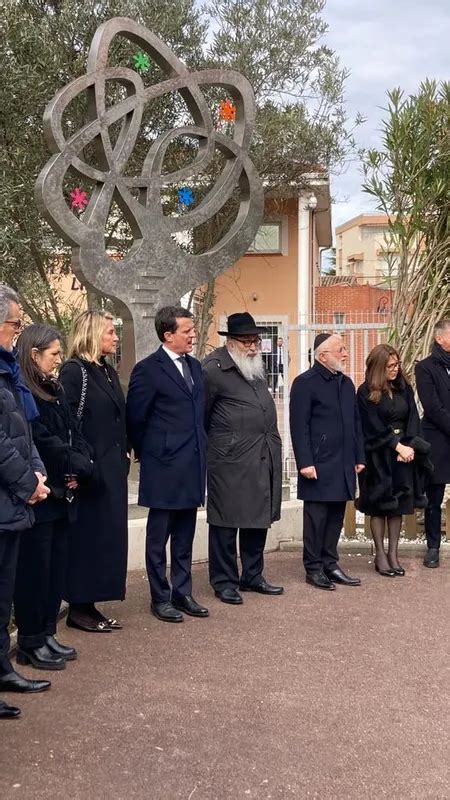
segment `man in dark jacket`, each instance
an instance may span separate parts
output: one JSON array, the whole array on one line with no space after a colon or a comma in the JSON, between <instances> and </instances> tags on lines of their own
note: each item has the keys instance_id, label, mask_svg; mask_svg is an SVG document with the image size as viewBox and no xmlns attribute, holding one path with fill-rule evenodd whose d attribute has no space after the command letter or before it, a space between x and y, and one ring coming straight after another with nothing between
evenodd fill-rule
<instances>
[{"instance_id":1,"label":"man in dark jacket","mask_svg":"<svg viewBox=\"0 0 450 800\"><path fill-rule=\"evenodd\" d=\"M50 682L29 680L16 673L9 658L10 639L8 629L11 613L20 533L33 525L34 519L31 505L45 499L49 491L45 486L45 471L32 440L29 421L38 413L31 394L22 381L13 351L13 341L21 327L19 300L15 292L0 283L0 691L19 692L37 692L50 688ZM13 717L20 715L20 710L0 701L0 718Z\"/></svg>"},{"instance_id":2,"label":"man in dark jacket","mask_svg":"<svg viewBox=\"0 0 450 800\"><path fill-rule=\"evenodd\" d=\"M228 317L228 332L218 332L227 337L226 346L217 349L203 361L206 401L206 426L208 434L208 478L207 515L209 526L209 571L211 584L222 603L241 604L242 598L237 589L271 595L280 595L284 588L270 585L263 576L263 555L268 526L280 517L282 460L275 405L267 386L260 349L262 328L258 328L249 313L237 313ZM236 546L238 528L242 573L239 581Z\"/></svg>"},{"instance_id":3,"label":"man in dark jacket","mask_svg":"<svg viewBox=\"0 0 450 800\"><path fill-rule=\"evenodd\" d=\"M294 379L290 400L290 422L292 442L298 470L298 497L304 501L303 529L303 557L307 583L322 589L335 589L335 583L354 586L360 584L360 580L347 575L339 568L337 546L343 523L346 502L354 498L356 486L356 474L364 468L365 459L361 426L353 382L342 373L348 356L341 335L325 333L316 336L314 344L314 366Z\"/></svg>"},{"instance_id":4,"label":"man in dark jacket","mask_svg":"<svg viewBox=\"0 0 450 800\"><path fill-rule=\"evenodd\" d=\"M206 437L204 429L204 394L200 363L189 355L193 347L194 329L192 314L183 308L169 306L159 310L155 319L155 326L162 345L157 351L137 364L132 372L127 399L127 418L129 435L136 456L140 463L139 505L150 506L147 526L146 549L146 562L152 599L151 611L160 620L171 622L183 622L182 612L197 617L208 617L208 611L193 600L191 570L193 541L196 523L197 507L204 504L206 463ZM166 545L170 536L171 545L170 588L166 575Z\"/></svg>"},{"instance_id":5,"label":"man in dark jacket","mask_svg":"<svg viewBox=\"0 0 450 800\"><path fill-rule=\"evenodd\" d=\"M450 483L450 318L437 321L434 331L434 342L431 355L416 365L416 383L418 394L424 411L422 426L424 437L431 445L430 457L434 468L432 479L426 490L428 505L425 511L425 527L428 549L424 559L424 566L431 568L439 567L439 551L441 539L441 523L442 513L441 509L446 485Z\"/></svg>"}]
</instances>

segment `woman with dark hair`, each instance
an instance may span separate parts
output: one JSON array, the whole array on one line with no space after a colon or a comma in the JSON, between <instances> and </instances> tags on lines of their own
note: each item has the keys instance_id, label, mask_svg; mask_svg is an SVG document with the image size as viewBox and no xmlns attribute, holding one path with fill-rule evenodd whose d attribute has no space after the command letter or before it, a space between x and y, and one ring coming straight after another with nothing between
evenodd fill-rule
<instances>
[{"instance_id":1,"label":"woman with dark hair","mask_svg":"<svg viewBox=\"0 0 450 800\"><path fill-rule=\"evenodd\" d=\"M421 438L420 422L412 389L402 372L399 354L392 346L381 344L373 348L366 361L366 380L359 388L357 393L363 431L366 456L366 469L359 475L360 495L357 504L358 509L369 515L372 534L375 546L375 570L385 577L403 576L405 571L398 562L398 545L403 515L413 514L415 508L423 508L427 504L424 489L426 478L433 469L427 455L431 446ZM384 537L386 524L388 532L388 553L384 548Z\"/></svg>"},{"instance_id":2,"label":"woman with dark hair","mask_svg":"<svg viewBox=\"0 0 450 800\"><path fill-rule=\"evenodd\" d=\"M80 501L77 521L70 527L68 571L65 597L69 602L68 626L90 632L108 632L122 627L115 619L104 616L94 603L125 599L128 532L127 518L128 508L128 492L127 479L129 463L125 419L125 401L116 371L105 359L115 353L118 340L111 315L97 310L80 313L74 322L71 333L68 351L69 360L63 365L60 376L73 412L79 418L84 436L94 452L95 467L92 485L80 488Z\"/></svg>"},{"instance_id":3,"label":"woman with dark hair","mask_svg":"<svg viewBox=\"0 0 450 800\"><path fill-rule=\"evenodd\" d=\"M57 329L43 324L32 324L23 331L17 342L18 355L23 377L35 400L40 415L32 421L33 438L46 469L50 494L46 502L35 506L35 526L21 538L15 586L14 603L18 635L17 663L28 664L40 669L63 669L67 660L74 660L77 654L74 648L64 646L55 639L57 617L62 599L66 571L68 530L68 525L76 516L78 482L91 478L93 467L90 450L78 431L77 422L72 416L63 388L55 376L61 361L61 338Z\"/></svg>"}]
</instances>

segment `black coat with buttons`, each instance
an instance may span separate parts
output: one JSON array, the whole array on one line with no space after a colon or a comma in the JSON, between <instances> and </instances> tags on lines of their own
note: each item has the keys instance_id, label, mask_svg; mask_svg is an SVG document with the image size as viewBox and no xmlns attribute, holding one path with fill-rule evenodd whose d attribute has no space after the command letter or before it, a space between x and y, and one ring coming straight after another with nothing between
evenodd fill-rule
<instances>
[{"instance_id":1,"label":"black coat with buttons","mask_svg":"<svg viewBox=\"0 0 450 800\"><path fill-rule=\"evenodd\" d=\"M87 393L81 421L81 433L91 448L94 462L93 478L90 482L79 487L78 519L69 527L69 549L66 599L70 602L79 603L124 599L125 594L128 532L127 527L128 497L127 479L128 467L124 396L115 370L105 363L101 365L82 360L83 365L87 372ZM79 362L72 360L64 365L60 373L60 378L73 414L77 416L82 386L82 375Z\"/></svg>"},{"instance_id":2,"label":"black coat with buttons","mask_svg":"<svg viewBox=\"0 0 450 800\"><path fill-rule=\"evenodd\" d=\"M350 378L343 374L335 374L315 360L313 367L295 378L290 395L290 424L292 443L298 470L315 465L318 479L306 479L298 472L298 497L306 501L321 502L347 501L354 498L356 487L356 464L365 464L365 457L361 424L354 385Z\"/></svg>"},{"instance_id":3,"label":"black coat with buttons","mask_svg":"<svg viewBox=\"0 0 450 800\"><path fill-rule=\"evenodd\" d=\"M206 438L204 428L204 392L200 363L194 358L187 354L186 361L193 380L192 391L189 390L183 377L174 362L161 346L157 351L136 364L131 375L127 398L127 411L128 431L134 452L140 463L139 505L168 510L181 510L195 508L204 504L206 463Z\"/></svg>"},{"instance_id":4,"label":"black coat with buttons","mask_svg":"<svg viewBox=\"0 0 450 800\"><path fill-rule=\"evenodd\" d=\"M248 528L267 528L280 517L281 509L282 462L281 440L277 426L277 418L275 405L265 380L248 381L242 374L225 347L220 347L203 361L206 401L206 426L208 435L207 458L207 517L210 524L225 527Z\"/></svg>"},{"instance_id":5,"label":"black coat with buttons","mask_svg":"<svg viewBox=\"0 0 450 800\"><path fill-rule=\"evenodd\" d=\"M437 484L450 484L450 376L445 365L434 354L416 364L416 382L418 395L424 411L422 422L423 437L431 444L431 460L434 466L434 472L430 482Z\"/></svg>"}]
</instances>

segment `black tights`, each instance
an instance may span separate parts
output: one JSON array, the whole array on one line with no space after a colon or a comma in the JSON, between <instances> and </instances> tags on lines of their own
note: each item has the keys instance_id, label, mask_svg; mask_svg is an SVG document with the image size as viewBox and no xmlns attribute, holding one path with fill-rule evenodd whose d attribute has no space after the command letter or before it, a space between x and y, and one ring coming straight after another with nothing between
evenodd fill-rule
<instances>
[{"instance_id":1,"label":"black tights","mask_svg":"<svg viewBox=\"0 0 450 800\"><path fill-rule=\"evenodd\" d=\"M100 621L104 619L103 615L97 610L94 603L70 603L69 610L69 616L76 617L86 617L98 621Z\"/></svg>"},{"instance_id":2,"label":"black tights","mask_svg":"<svg viewBox=\"0 0 450 800\"><path fill-rule=\"evenodd\" d=\"M375 546L375 557L377 565L380 569L387 569L390 567L399 568L398 555L398 545L402 521L402 516L388 517L384 517L370 516L370 522L371 530ZM384 538L386 523L388 531L388 550L387 557L384 547Z\"/></svg>"}]
</instances>

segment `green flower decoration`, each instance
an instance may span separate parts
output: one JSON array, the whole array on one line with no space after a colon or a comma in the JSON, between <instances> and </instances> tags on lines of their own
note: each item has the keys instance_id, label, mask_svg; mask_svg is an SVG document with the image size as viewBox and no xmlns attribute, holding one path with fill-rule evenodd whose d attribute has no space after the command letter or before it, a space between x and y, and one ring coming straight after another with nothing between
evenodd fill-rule
<instances>
[{"instance_id":1,"label":"green flower decoration","mask_svg":"<svg viewBox=\"0 0 450 800\"><path fill-rule=\"evenodd\" d=\"M140 72L148 72L150 68L150 60L147 54L142 52L139 52L134 55L133 60L135 69Z\"/></svg>"}]
</instances>

